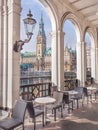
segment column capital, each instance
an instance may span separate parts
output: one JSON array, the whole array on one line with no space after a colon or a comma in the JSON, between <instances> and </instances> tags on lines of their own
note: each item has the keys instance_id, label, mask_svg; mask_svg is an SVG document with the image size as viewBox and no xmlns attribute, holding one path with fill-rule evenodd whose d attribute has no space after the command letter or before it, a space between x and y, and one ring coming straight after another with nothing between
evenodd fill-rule
<instances>
[{"instance_id":1,"label":"column capital","mask_svg":"<svg viewBox=\"0 0 98 130\"><path fill-rule=\"evenodd\" d=\"M0 14L4 13L3 12L3 6L0 6Z\"/></svg>"},{"instance_id":2,"label":"column capital","mask_svg":"<svg viewBox=\"0 0 98 130\"><path fill-rule=\"evenodd\" d=\"M58 34L65 35L65 32L59 30L57 31L53 31L50 33L52 36L56 36Z\"/></svg>"},{"instance_id":3,"label":"column capital","mask_svg":"<svg viewBox=\"0 0 98 130\"><path fill-rule=\"evenodd\" d=\"M4 16L8 14L8 6L4 5L6 6L3 6L3 14Z\"/></svg>"},{"instance_id":4,"label":"column capital","mask_svg":"<svg viewBox=\"0 0 98 130\"><path fill-rule=\"evenodd\" d=\"M81 47L82 43L81 42L77 42L76 47Z\"/></svg>"},{"instance_id":5,"label":"column capital","mask_svg":"<svg viewBox=\"0 0 98 130\"><path fill-rule=\"evenodd\" d=\"M61 31L62 30L58 30L58 33L64 35L65 35L65 32Z\"/></svg>"},{"instance_id":6,"label":"column capital","mask_svg":"<svg viewBox=\"0 0 98 130\"><path fill-rule=\"evenodd\" d=\"M81 42L82 46L83 45L87 43L84 41Z\"/></svg>"},{"instance_id":7,"label":"column capital","mask_svg":"<svg viewBox=\"0 0 98 130\"><path fill-rule=\"evenodd\" d=\"M8 14L12 13L13 12L20 15L21 10L22 10L20 5L16 3L11 3L13 4L9 4L8 7Z\"/></svg>"},{"instance_id":8,"label":"column capital","mask_svg":"<svg viewBox=\"0 0 98 130\"><path fill-rule=\"evenodd\" d=\"M58 33L55 31L53 31L50 33L52 37L53 36L54 36Z\"/></svg>"}]
</instances>

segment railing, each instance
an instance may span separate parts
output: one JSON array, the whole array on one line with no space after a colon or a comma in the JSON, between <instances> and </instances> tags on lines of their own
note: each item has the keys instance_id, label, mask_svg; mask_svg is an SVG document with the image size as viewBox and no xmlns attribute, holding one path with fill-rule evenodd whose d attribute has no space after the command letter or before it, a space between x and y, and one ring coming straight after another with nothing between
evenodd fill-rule
<instances>
[{"instance_id":1,"label":"railing","mask_svg":"<svg viewBox=\"0 0 98 130\"><path fill-rule=\"evenodd\" d=\"M50 96L51 94L51 88L52 84L49 82L47 83L41 83L29 85L26 85L20 86L20 95L22 99L27 100L33 100L37 97L41 97Z\"/></svg>"},{"instance_id":2,"label":"railing","mask_svg":"<svg viewBox=\"0 0 98 130\"><path fill-rule=\"evenodd\" d=\"M32 84L38 83L49 82L51 81L51 76L49 75L50 76L46 75L48 76L22 76L20 79L20 85L22 86Z\"/></svg>"},{"instance_id":3,"label":"railing","mask_svg":"<svg viewBox=\"0 0 98 130\"><path fill-rule=\"evenodd\" d=\"M67 79L63 82L65 82L64 89L66 90L70 90L74 89L75 86L76 88L77 84L77 80L75 79Z\"/></svg>"},{"instance_id":4,"label":"railing","mask_svg":"<svg viewBox=\"0 0 98 130\"><path fill-rule=\"evenodd\" d=\"M67 90L71 90L75 88L76 87L80 86L80 84L78 80L79 79L67 79L63 82L65 82L64 89ZM93 84L94 80L93 82L94 79L90 77L88 78L87 76L87 79L85 83L85 85L89 85Z\"/></svg>"},{"instance_id":5,"label":"railing","mask_svg":"<svg viewBox=\"0 0 98 130\"><path fill-rule=\"evenodd\" d=\"M37 97L41 97L48 96L52 95L52 94L54 90L53 91L54 87L53 89L52 84L51 82L46 82L48 83L41 83L33 84L21 85L20 88L20 95L22 98L23 99L28 100L32 100L36 98ZM64 89L67 90L71 90L78 86L78 80L76 79L68 79L63 82L65 82ZM90 83L90 78L89 81ZM57 86L56 87L57 89Z\"/></svg>"}]
</instances>

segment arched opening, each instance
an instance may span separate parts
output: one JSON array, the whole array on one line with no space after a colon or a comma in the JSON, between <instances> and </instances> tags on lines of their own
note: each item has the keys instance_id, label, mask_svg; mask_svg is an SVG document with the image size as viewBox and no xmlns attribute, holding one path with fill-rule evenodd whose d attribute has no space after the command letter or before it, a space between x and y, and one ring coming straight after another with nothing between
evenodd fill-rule
<instances>
[{"instance_id":1,"label":"arched opening","mask_svg":"<svg viewBox=\"0 0 98 130\"><path fill-rule=\"evenodd\" d=\"M94 39L92 34L89 28L86 30L85 36L86 50L86 81L90 84L91 83L91 79L95 79L95 48Z\"/></svg>"},{"instance_id":2,"label":"arched opening","mask_svg":"<svg viewBox=\"0 0 98 130\"><path fill-rule=\"evenodd\" d=\"M70 64L71 72L72 70L70 78L72 78L72 77L76 79L77 78L80 82L81 80L81 76L82 78L81 74L81 70L82 66L80 61L79 63L80 59L81 51L80 52L81 48L81 45L80 40L81 42L80 34L81 36L81 31L78 20L77 19L73 14L69 12L69 13L64 14L63 18L62 16L62 20L61 24L62 22L62 28L64 25L64 21L66 25L66 28L68 28L68 30L72 29L71 30L70 32L69 30L69 39L68 44L70 41L72 48L73 46L73 51L72 49L70 54L71 54L70 58L71 56L73 57L69 59L71 59ZM65 33L65 39L67 40L67 33L68 33L67 31L65 32L64 29L63 30ZM65 60L65 66L68 66L66 65L67 61L66 63L67 58L63 59ZM71 23L69 25L68 27L67 25L68 23L67 22ZM70 28L69 27L70 25Z\"/></svg>"},{"instance_id":3,"label":"arched opening","mask_svg":"<svg viewBox=\"0 0 98 130\"><path fill-rule=\"evenodd\" d=\"M32 38L29 43L28 43L23 46L23 50L21 51L20 70L21 78L21 82L19 82L23 85L27 84L31 84L45 82L51 81L51 57L52 53L51 48L51 33L54 28L52 29L51 21L46 9L39 0L35 1L29 0L28 3L24 2L24 0L22 0L21 3L22 8L21 17L21 38L22 40L25 36L25 32L24 27L22 20L23 19L26 17L26 14L30 8L32 13L33 13L33 17L36 19L37 23L35 27L35 29ZM23 78L25 74L25 80L22 79L22 76ZM27 81L26 79L27 76ZM31 77L32 75L32 79Z\"/></svg>"},{"instance_id":4,"label":"arched opening","mask_svg":"<svg viewBox=\"0 0 98 130\"><path fill-rule=\"evenodd\" d=\"M91 38L88 32L86 32L85 37L86 51L86 78L87 82L91 81L89 80L91 77L91 68L92 70L91 65Z\"/></svg>"},{"instance_id":5,"label":"arched opening","mask_svg":"<svg viewBox=\"0 0 98 130\"><path fill-rule=\"evenodd\" d=\"M65 31L64 44L64 74L65 80L68 79L75 79L77 76L77 65L76 67L77 62L76 59L77 61L76 56L76 48L77 40L76 31L74 26L75 25L71 22L72 21L67 19L64 24L63 31L64 33Z\"/></svg>"},{"instance_id":6,"label":"arched opening","mask_svg":"<svg viewBox=\"0 0 98 130\"><path fill-rule=\"evenodd\" d=\"M34 33L31 41L23 46L23 50L21 51L20 70L20 82L21 86L26 85L37 84L41 83L43 87L44 88L25 89L26 92L27 91L33 91L32 93L36 95L40 92L37 92L40 90L45 91L49 85L48 84L44 86L43 85L42 83L48 83L52 81L53 81L56 83L57 83L56 78L57 80L57 69L56 71L54 70L58 68L56 66L56 62L57 58L53 58L54 55L55 57L57 52L56 37L55 38L51 36L51 32L56 32L56 27L57 25L53 11L48 4L48 2L36 0L37 1L31 0L29 0L27 3L22 0L22 2L21 4L23 8L21 16L21 18L22 20L25 16L26 12L28 12L29 8L30 8L33 15L37 22L36 28L34 31ZM21 38L25 37L24 36L23 24L21 24ZM45 92L41 95L47 94L47 92ZM47 10L50 12L48 16ZM52 78L52 77L56 79L54 81ZM53 70L56 72L55 73L52 71ZM20 89L23 91L25 91L24 90ZM54 54L51 53L53 52ZM45 4L45 8L44 6ZM55 48L54 46L55 44ZM56 76L54 76L55 74ZM25 79L24 77L25 75ZM56 51L53 51L54 50Z\"/></svg>"}]
</instances>

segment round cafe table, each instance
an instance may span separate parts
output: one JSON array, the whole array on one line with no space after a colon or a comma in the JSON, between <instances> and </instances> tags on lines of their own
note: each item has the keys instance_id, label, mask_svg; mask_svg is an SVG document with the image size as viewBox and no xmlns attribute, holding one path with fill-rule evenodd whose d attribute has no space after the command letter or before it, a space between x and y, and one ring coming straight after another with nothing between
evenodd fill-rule
<instances>
[{"instance_id":1,"label":"round cafe table","mask_svg":"<svg viewBox=\"0 0 98 130\"><path fill-rule=\"evenodd\" d=\"M78 94L78 91L72 90L68 91L64 91L64 93L68 93L69 94L69 98L72 98L73 96Z\"/></svg>"},{"instance_id":2,"label":"round cafe table","mask_svg":"<svg viewBox=\"0 0 98 130\"><path fill-rule=\"evenodd\" d=\"M46 105L49 104L53 103L57 100L55 98L49 97L39 97L41 98L37 98L36 97L35 102L44 106L44 124L46 124L46 117L47 119L46 110Z\"/></svg>"},{"instance_id":3,"label":"round cafe table","mask_svg":"<svg viewBox=\"0 0 98 130\"><path fill-rule=\"evenodd\" d=\"M77 95L78 93L78 92L74 90L69 90L71 91L67 91L69 95Z\"/></svg>"},{"instance_id":4,"label":"round cafe table","mask_svg":"<svg viewBox=\"0 0 98 130\"><path fill-rule=\"evenodd\" d=\"M90 91L96 90L96 87L89 86L88 88L87 86L87 90L92 90Z\"/></svg>"}]
</instances>

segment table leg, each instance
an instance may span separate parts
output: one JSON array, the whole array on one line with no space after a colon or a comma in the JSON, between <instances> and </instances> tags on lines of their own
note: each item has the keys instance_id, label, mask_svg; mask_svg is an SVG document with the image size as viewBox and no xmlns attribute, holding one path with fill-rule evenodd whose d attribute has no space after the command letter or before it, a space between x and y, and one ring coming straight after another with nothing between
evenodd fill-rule
<instances>
[{"instance_id":1,"label":"table leg","mask_svg":"<svg viewBox=\"0 0 98 130\"><path fill-rule=\"evenodd\" d=\"M46 109L46 105L44 105L44 125L46 125L46 121L47 115Z\"/></svg>"}]
</instances>

